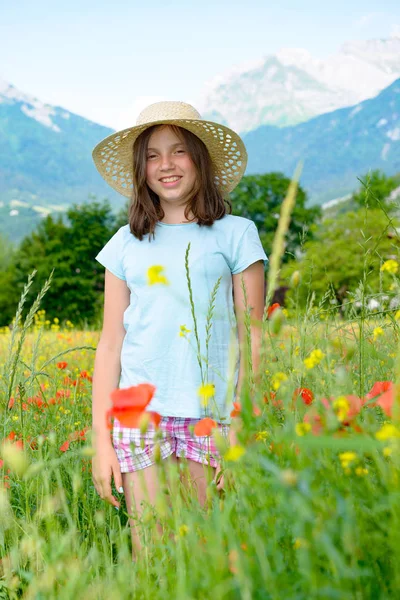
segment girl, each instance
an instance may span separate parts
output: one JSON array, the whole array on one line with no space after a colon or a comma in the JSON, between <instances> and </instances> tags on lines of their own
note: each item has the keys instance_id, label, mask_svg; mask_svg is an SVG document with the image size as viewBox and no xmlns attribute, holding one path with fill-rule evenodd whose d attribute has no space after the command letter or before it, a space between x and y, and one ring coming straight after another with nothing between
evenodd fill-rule
<instances>
[{"instance_id":1,"label":"girl","mask_svg":"<svg viewBox=\"0 0 400 600\"><path fill-rule=\"evenodd\" d=\"M93 480L98 494L118 508L120 504L111 492L111 475L117 489L126 496L128 513L140 512L145 493L140 484L142 474L152 503L158 491L158 469L154 457L154 426L142 435L139 429L123 427L115 418L111 442L106 423L106 413L110 406L110 392L117 387L124 388L147 382L155 385L155 393L147 409L161 414L161 459L175 462L186 456L191 479L196 481L199 501L204 504L207 484L203 465L209 463L217 476L220 469L217 452L212 439L193 435L192 428L206 413L199 395L200 385L213 382L215 393L208 406L220 430L232 443L234 434L230 427L230 414L233 408L234 390L228 382L230 337L233 330L234 351L242 348L246 333L242 317L245 304L241 280L243 276L253 322L261 321L264 309L264 264L267 260L256 227L251 220L233 214L227 195L240 181L246 168L247 154L241 138L225 126L203 120L191 105L181 102L160 102L143 109L135 126L113 134L98 144L93 151L94 162L101 175L117 191L130 198L129 223L118 230L95 258L105 267L104 322L96 353L93 380L93 427L96 454L93 460ZM259 365L260 327L251 325L253 367ZM237 397L244 375L243 362L236 352L234 381ZM211 295L215 297L211 331L205 332ZM141 548L133 520L130 520L133 548ZM194 305L196 328L193 316L191 300ZM187 282L186 261L191 285ZM199 362L199 354L209 360Z\"/></svg>"}]
</instances>

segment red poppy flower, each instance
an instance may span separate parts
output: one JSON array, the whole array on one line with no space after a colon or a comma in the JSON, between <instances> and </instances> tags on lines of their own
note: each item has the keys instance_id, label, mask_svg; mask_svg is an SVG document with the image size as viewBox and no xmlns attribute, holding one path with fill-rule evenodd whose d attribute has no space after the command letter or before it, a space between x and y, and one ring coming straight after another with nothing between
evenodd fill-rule
<instances>
[{"instance_id":1,"label":"red poppy flower","mask_svg":"<svg viewBox=\"0 0 400 600\"><path fill-rule=\"evenodd\" d=\"M60 369L65 369L68 365L68 363L63 361L62 362L58 362L56 366Z\"/></svg>"},{"instance_id":2,"label":"red poppy flower","mask_svg":"<svg viewBox=\"0 0 400 600\"><path fill-rule=\"evenodd\" d=\"M8 405L8 409L11 409L13 406L15 402L15 401L14 397L10 397L10 399Z\"/></svg>"},{"instance_id":3,"label":"red poppy flower","mask_svg":"<svg viewBox=\"0 0 400 600\"><path fill-rule=\"evenodd\" d=\"M206 417L197 422L194 427L194 434L198 437L207 437L211 435L213 429L217 427L216 421L208 417Z\"/></svg>"},{"instance_id":4,"label":"red poppy flower","mask_svg":"<svg viewBox=\"0 0 400 600\"><path fill-rule=\"evenodd\" d=\"M66 441L60 446L59 450L62 452L66 452L69 448L69 442L68 440Z\"/></svg>"},{"instance_id":5,"label":"red poppy flower","mask_svg":"<svg viewBox=\"0 0 400 600\"><path fill-rule=\"evenodd\" d=\"M112 417L116 418L123 426L133 428L138 428L140 417L150 402L154 394L156 388L152 384L145 383L127 388L120 388L115 390L111 393L112 407L107 413L107 425L110 430L112 428L111 421ZM151 413L152 422L157 426L160 420L156 414L158 413Z\"/></svg>"},{"instance_id":6,"label":"red poppy flower","mask_svg":"<svg viewBox=\"0 0 400 600\"><path fill-rule=\"evenodd\" d=\"M234 409L231 411L230 416L233 418L239 416L241 412L241 406L239 402L233 402Z\"/></svg>"},{"instance_id":7,"label":"red poppy flower","mask_svg":"<svg viewBox=\"0 0 400 600\"><path fill-rule=\"evenodd\" d=\"M301 396L304 403L304 404L309 405L313 402L314 396L311 390L307 388L301 388L303 387L299 388L296 388L293 395L293 400L296 400L297 396Z\"/></svg>"},{"instance_id":8,"label":"red poppy flower","mask_svg":"<svg viewBox=\"0 0 400 600\"><path fill-rule=\"evenodd\" d=\"M392 417L392 409L395 397L395 389L393 385L379 397L375 404L380 407L387 416Z\"/></svg>"},{"instance_id":9,"label":"red poppy flower","mask_svg":"<svg viewBox=\"0 0 400 600\"><path fill-rule=\"evenodd\" d=\"M270 399L272 404L275 408L281 409L285 408L284 407L282 400L278 399L276 399L276 392L272 391L270 393L266 392L264 396L264 402L265 404L269 404Z\"/></svg>"},{"instance_id":10,"label":"red poppy flower","mask_svg":"<svg viewBox=\"0 0 400 600\"><path fill-rule=\"evenodd\" d=\"M389 381L378 381L377 383L376 381L370 391L366 394L365 398L368 400L376 397L391 389L393 386L393 382Z\"/></svg>"},{"instance_id":11,"label":"red poppy flower","mask_svg":"<svg viewBox=\"0 0 400 600\"><path fill-rule=\"evenodd\" d=\"M276 309L280 308L280 304L279 303L275 303L270 306L269 306L267 310L268 316L268 318L272 318L271 317L273 313Z\"/></svg>"}]
</instances>

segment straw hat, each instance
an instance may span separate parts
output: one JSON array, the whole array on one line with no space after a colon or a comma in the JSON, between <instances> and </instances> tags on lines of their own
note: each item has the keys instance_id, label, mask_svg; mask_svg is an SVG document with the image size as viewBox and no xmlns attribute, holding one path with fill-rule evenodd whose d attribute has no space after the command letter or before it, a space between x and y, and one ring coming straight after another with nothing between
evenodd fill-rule
<instances>
[{"instance_id":1,"label":"straw hat","mask_svg":"<svg viewBox=\"0 0 400 600\"><path fill-rule=\"evenodd\" d=\"M178 101L164 101L152 104L146 107L139 115L135 126L113 133L97 144L92 153L94 162L99 172L108 184L124 196L130 197L132 190L132 159L133 143L144 130L156 124L175 124L190 131L203 141L207 148L216 170L215 181L220 190L227 193L235 188L244 174L247 163L247 154L244 144L239 135L227 127L217 123L202 119L197 110L189 104Z\"/></svg>"}]
</instances>

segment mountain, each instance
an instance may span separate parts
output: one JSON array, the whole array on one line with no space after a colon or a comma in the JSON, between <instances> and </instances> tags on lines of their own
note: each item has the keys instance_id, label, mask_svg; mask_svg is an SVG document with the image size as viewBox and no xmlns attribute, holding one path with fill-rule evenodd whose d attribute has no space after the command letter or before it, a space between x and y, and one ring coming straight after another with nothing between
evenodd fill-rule
<instances>
[{"instance_id":1,"label":"mountain","mask_svg":"<svg viewBox=\"0 0 400 600\"><path fill-rule=\"evenodd\" d=\"M365 174L370 169L381 169L389 175L400 172L400 78L375 97L348 108L340 109L314 118L304 123L284 128L269 126L263 126L243 136L248 152L249 158L246 174L280 171L291 177L299 160L305 161L300 183L308 191L311 202L320 204L333 198L346 195L360 186L357 177Z\"/></svg>"},{"instance_id":2,"label":"mountain","mask_svg":"<svg viewBox=\"0 0 400 600\"><path fill-rule=\"evenodd\" d=\"M253 64L238 67L225 74L207 82L203 97L198 104L204 118L211 120L215 119L243 134L265 124L284 127L306 121L315 116L353 105L374 96L394 82L400 75L400 37L393 37L385 40L375 40L348 42L341 47L338 53L323 60L315 59L308 51L301 49L282 49L275 55L267 56Z\"/></svg>"},{"instance_id":3,"label":"mountain","mask_svg":"<svg viewBox=\"0 0 400 600\"><path fill-rule=\"evenodd\" d=\"M64 212L67 207L75 202L79 204L88 200L90 194L94 194L101 199L107 197L115 209L124 205L124 199L105 183L98 173L92 161L91 152L96 143L114 131L85 119L62 108L50 106L22 92L4 81L0 81L0 231L14 241L18 241L36 226L42 217L50 212Z\"/></svg>"}]
</instances>

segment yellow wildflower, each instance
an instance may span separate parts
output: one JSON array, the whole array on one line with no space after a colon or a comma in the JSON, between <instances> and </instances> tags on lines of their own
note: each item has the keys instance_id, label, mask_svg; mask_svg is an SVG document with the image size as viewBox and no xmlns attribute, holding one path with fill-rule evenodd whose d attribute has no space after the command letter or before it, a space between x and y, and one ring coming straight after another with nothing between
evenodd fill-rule
<instances>
[{"instance_id":1,"label":"yellow wildflower","mask_svg":"<svg viewBox=\"0 0 400 600\"><path fill-rule=\"evenodd\" d=\"M293 545L294 549L307 548L309 545L306 539L302 538L296 538Z\"/></svg>"},{"instance_id":2,"label":"yellow wildflower","mask_svg":"<svg viewBox=\"0 0 400 600\"><path fill-rule=\"evenodd\" d=\"M274 390L278 390L282 382L286 381L288 378L286 374L282 372L278 372L273 375L272 380L272 386Z\"/></svg>"},{"instance_id":3,"label":"yellow wildflower","mask_svg":"<svg viewBox=\"0 0 400 600\"><path fill-rule=\"evenodd\" d=\"M242 446L237 445L233 445L228 448L228 449L224 455L224 459L227 461L233 461L235 462L239 460L245 453L245 448Z\"/></svg>"},{"instance_id":4,"label":"yellow wildflower","mask_svg":"<svg viewBox=\"0 0 400 600\"><path fill-rule=\"evenodd\" d=\"M192 330L187 329L185 325L181 325L180 327L180 331L179 335L182 337L186 337L184 336Z\"/></svg>"},{"instance_id":5,"label":"yellow wildflower","mask_svg":"<svg viewBox=\"0 0 400 600\"><path fill-rule=\"evenodd\" d=\"M207 383L205 384L200 386L198 390L198 394L201 396L201 400L202 406L206 407L208 404L208 400L215 395L215 385L212 383Z\"/></svg>"},{"instance_id":6,"label":"yellow wildflower","mask_svg":"<svg viewBox=\"0 0 400 600\"><path fill-rule=\"evenodd\" d=\"M299 422L301 423L296 423L295 428L296 434L299 436L303 436L311 430L311 424L306 422Z\"/></svg>"},{"instance_id":7,"label":"yellow wildflower","mask_svg":"<svg viewBox=\"0 0 400 600\"><path fill-rule=\"evenodd\" d=\"M321 362L325 355L324 354L320 349L314 349L306 359L304 359L304 363L307 369L311 369L318 365Z\"/></svg>"},{"instance_id":8,"label":"yellow wildflower","mask_svg":"<svg viewBox=\"0 0 400 600\"><path fill-rule=\"evenodd\" d=\"M182 537L186 535L188 533L189 529L187 525L184 524L179 527L179 535Z\"/></svg>"},{"instance_id":9,"label":"yellow wildflower","mask_svg":"<svg viewBox=\"0 0 400 600\"><path fill-rule=\"evenodd\" d=\"M397 312L396 310L395 316L395 320L399 320L400 318L400 310L398 310Z\"/></svg>"},{"instance_id":10,"label":"yellow wildflower","mask_svg":"<svg viewBox=\"0 0 400 600\"><path fill-rule=\"evenodd\" d=\"M389 439L399 438L400 436L400 430L392 424L388 423L384 424L380 430L376 432L375 437L380 441L385 441Z\"/></svg>"},{"instance_id":11,"label":"yellow wildflower","mask_svg":"<svg viewBox=\"0 0 400 600\"><path fill-rule=\"evenodd\" d=\"M148 268L147 273L147 279L148 285L161 284L168 285L169 283L166 277L161 273L164 271L164 267L160 265L155 265Z\"/></svg>"},{"instance_id":12,"label":"yellow wildflower","mask_svg":"<svg viewBox=\"0 0 400 600\"><path fill-rule=\"evenodd\" d=\"M386 458L387 457L391 456L393 449L391 447L387 446L383 448L383 454Z\"/></svg>"},{"instance_id":13,"label":"yellow wildflower","mask_svg":"<svg viewBox=\"0 0 400 600\"><path fill-rule=\"evenodd\" d=\"M384 335L384 330L380 327L375 327L373 331L373 339L375 340L380 336Z\"/></svg>"},{"instance_id":14,"label":"yellow wildflower","mask_svg":"<svg viewBox=\"0 0 400 600\"><path fill-rule=\"evenodd\" d=\"M355 470L355 472L358 476L362 476L368 474L368 469L363 467L358 466Z\"/></svg>"},{"instance_id":15,"label":"yellow wildflower","mask_svg":"<svg viewBox=\"0 0 400 600\"><path fill-rule=\"evenodd\" d=\"M343 469L347 469L350 464L356 460L357 460L357 455L356 453L351 451L347 451L339 454L339 458L341 462L341 465Z\"/></svg>"},{"instance_id":16,"label":"yellow wildflower","mask_svg":"<svg viewBox=\"0 0 400 600\"><path fill-rule=\"evenodd\" d=\"M389 259L383 263L380 270L385 271L391 274L393 274L397 273L399 265L397 261L392 259Z\"/></svg>"},{"instance_id":17,"label":"yellow wildflower","mask_svg":"<svg viewBox=\"0 0 400 600\"><path fill-rule=\"evenodd\" d=\"M333 403L333 407L337 416L338 420L342 422L347 417L350 407L350 405L348 401L345 396L339 396Z\"/></svg>"},{"instance_id":18,"label":"yellow wildflower","mask_svg":"<svg viewBox=\"0 0 400 600\"><path fill-rule=\"evenodd\" d=\"M255 436L257 441L265 441L269 436L269 432L267 431L259 431L261 432L257 432L256 436Z\"/></svg>"}]
</instances>

